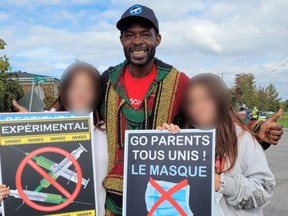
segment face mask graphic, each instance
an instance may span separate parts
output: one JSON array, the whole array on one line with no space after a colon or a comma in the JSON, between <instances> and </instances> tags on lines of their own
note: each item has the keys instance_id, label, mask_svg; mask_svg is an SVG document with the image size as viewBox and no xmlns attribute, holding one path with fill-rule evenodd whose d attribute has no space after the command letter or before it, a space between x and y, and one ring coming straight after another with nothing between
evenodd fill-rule
<instances>
[{"instance_id":1,"label":"face mask graphic","mask_svg":"<svg viewBox=\"0 0 288 216\"><path fill-rule=\"evenodd\" d=\"M147 211L149 212L148 215L153 216L177 216L181 215L186 216L194 216L190 208L189 203L190 186L188 184L188 180L186 179L179 183L176 183L164 181L157 181L150 178L150 181L148 182L145 194L145 199ZM163 199L165 195L169 194L167 198ZM160 203L159 200L162 199ZM179 213L179 208L181 210ZM170 201L168 200L170 197ZM172 199L172 203L170 202ZM181 213L182 210L182 215Z\"/></svg>"}]
</instances>

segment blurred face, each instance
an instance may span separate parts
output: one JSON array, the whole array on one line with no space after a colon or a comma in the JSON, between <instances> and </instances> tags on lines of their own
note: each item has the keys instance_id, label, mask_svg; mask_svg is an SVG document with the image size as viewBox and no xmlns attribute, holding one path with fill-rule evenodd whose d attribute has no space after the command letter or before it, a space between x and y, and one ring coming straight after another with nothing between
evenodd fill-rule
<instances>
[{"instance_id":1,"label":"blurred face","mask_svg":"<svg viewBox=\"0 0 288 216\"><path fill-rule=\"evenodd\" d=\"M155 56L156 48L160 43L161 39L160 35L156 33L155 29L152 27L148 27L144 25L140 24L131 24L127 29L123 30L123 34L120 37L121 42L123 47L125 56L129 63L135 66L144 66L148 64L154 57Z\"/></svg>"},{"instance_id":2,"label":"blurred face","mask_svg":"<svg viewBox=\"0 0 288 216\"><path fill-rule=\"evenodd\" d=\"M93 83L87 71L77 71L73 76L69 85L67 92L67 104L69 111L84 112L90 112L95 108L93 107L92 107L94 103L95 94L93 86Z\"/></svg>"},{"instance_id":3,"label":"blurred face","mask_svg":"<svg viewBox=\"0 0 288 216\"><path fill-rule=\"evenodd\" d=\"M216 105L214 101L210 95L205 87L200 85L196 85L189 88L186 100L188 101L187 106L188 117L193 120L193 126L204 129L214 128L216 126L217 116L217 110Z\"/></svg>"}]
</instances>

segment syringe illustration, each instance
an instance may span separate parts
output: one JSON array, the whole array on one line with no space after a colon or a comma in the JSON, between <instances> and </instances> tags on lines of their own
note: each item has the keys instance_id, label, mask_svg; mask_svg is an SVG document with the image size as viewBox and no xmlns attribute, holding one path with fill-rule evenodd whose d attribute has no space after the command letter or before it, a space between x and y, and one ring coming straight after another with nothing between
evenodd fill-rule
<instances>
[{"instance_id":1,"label":"syringe illustration","mask_svg":"<svg viewBox=\"0 0 288 216\"><path fill-rule=\"evenodd\" d=\"M60 176L61 176L72 182L77 183L77 173L74 171L68 169L72 164L72 162L67 158L63 159L59 164L41 155L39 156L34 156L32 159L40 166L50 171L52 171L48 174L55 180ZM79 146L78 149L72 151L70 154L77 160L85 150L86 153L87 151L79 142ZM35 191L40 191L44 188L48 188L51 184L47 179L43 178L40 182L40 184L36 189ZM88 179L82 178L82 184L84 188L85 189L89 182L90 178ZM28 153L23 151L13 146L10 146L13 148L19 151L24 153L26 155L30 154Z\"/></svg>"},{"instance_id":2,"label":"syringe illustration","mask_svg":"<svg viewBox=\"0 0 288 216\"><path fill-rule=\"evenodd\" d=\"M66 156L59 164L41 155L32 157L32 158L38 165L50 171L49 174L55 181L59 176L61 176L72 182L76 183L78 182L77 173L69 169L72 163ZM40 192L43 188L47 188L52 184L44 177L40 182L40 184L34 191L24 190L23 191L27 197L31 200L36 201L57 204L59 204L66 201L68 199L61 197L63 196L55 194ZM75 150L73 150L70 154L77 160L85 150L86 153L88 151L79 143L80 146ZM9 195L16 198L21 199L21 198L17 190L11 190ZM82 178L82 184L85 189L90 179L86 179ZM23 151L11 145L11 147L27 155L30 154ZM90 205L89 203L85 203L79 202L74 200L73 202Z\"/></svg>"},{"instance_id":3,"label":"syringe illustration","mask_svg":"<svg viewBox=\"0 0 288 216\"><path fill-rule=\"evenodd\" d=\"M50 171L52 171L48 174L55 180L60 176L61 176L75 183L77 183L77 173L68 169L72 164L72 162L67 158L63 159L59 164L43 156L36 156L32 158L38 165ZM77 160L85 150L86 153L87 151L79 142L79 146L78 149L72 151L70 154ZM40 185L34 190L36 191L40 191L44 188L48 188L51 184L47 179L43 178L40 182ZM82 185L83 185L85 189L90 179L86 179L82 178Z\"/></svg>"},{"instance_id":4,"label":"syringe illustration","mask_svg":"<svg viewBox=\"0 0 288 216\"><path fill-rule=\"evenodd\" d=\"M28 198L33 201L49 203L54 204L59 204L64 202L68 200L67 199L62 197L61 195L49 193L38 192L26 190L24 191L23 191ZM19 196L18 190L10 190L10 192L9 196L11 196L18 199L21 199L20 194ZM75 203L87 205L94 205L91 203L89 203L77 201L74 200L72 203ZM24 203L24 202L15 210L16 212Z\"/></svg>"},{"instance_id":5,"label":"syringe illustration","mask_svg":"<svg viewBox=\"0 0 288 216\"><path fill-rule=\"evenodd\" d=\"M26 190L24 191L23 191L28 198L33 201L43 202L55 204L59 204L66 201L68 199L61 197L63 196L55 194L47 193L38 192ZM17 190L10 190L10 194L9 195L19 199L21 199L21 198Z\"/></svg>"}]
</instances>

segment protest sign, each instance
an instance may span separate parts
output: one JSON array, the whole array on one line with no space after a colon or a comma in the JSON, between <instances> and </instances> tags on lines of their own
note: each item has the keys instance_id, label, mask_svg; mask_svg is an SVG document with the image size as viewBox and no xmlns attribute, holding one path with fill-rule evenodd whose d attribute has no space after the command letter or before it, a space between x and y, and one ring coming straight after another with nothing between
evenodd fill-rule
<instances>
[{"instance_id":1,"label":"protest sign","mask_svg":"<svg viewBox=\"0 0 288 216\"><path fill-rule=\"evenodd\" d=\"M2 216L45 215L69 216L84 215L95 216L97 211L96 194L95 164L93 138L93 120L92 116L74 116L68 113L21 113L17 114L0 114L0 152L1 170L0 181L10 187L10 194L4 201L2 207ZM44 118L50 115L51 118Z\"/></svg>"},{"instance_id":2,"label":"protest sign","mask_svg":"<svg viewBox=\"0 0 288 216\"><path fill-rule=\"evenodd\" d=\"M42 119L47 119L62 118L66 118L77 117L73 114L68 112L25 112L19 112L17 113L1 113L0 116L0 121L4 121L19 120L25 120ZM80 116L83 117L89 117L89 115L84 115L86 116Z\"/></svg>"},{"instance_id":3,"label":"protest sign","mask_svg":"<svg viewBox=\"0 0 288 216\"><path fill-rule=\"evenodd\" d=\"M129 216L136 215L146 215L150 216L171 215L204 216L213 215L214 168L215 130L183 130L175 135L166 131L154 131L140 130L138 131L126 131L125 140L124 196L123 205L123 215Z\"/></svg>"}]
</instances>

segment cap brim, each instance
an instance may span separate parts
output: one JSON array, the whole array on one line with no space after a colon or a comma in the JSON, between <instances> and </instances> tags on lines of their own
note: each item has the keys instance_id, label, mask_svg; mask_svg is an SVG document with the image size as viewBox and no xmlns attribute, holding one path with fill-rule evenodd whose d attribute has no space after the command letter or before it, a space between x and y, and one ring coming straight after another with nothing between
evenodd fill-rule
<instances>
[{"instance_id":1,"label":"cap brim","mask_svg":"<svg viewBox=\"0 0 288 216\"><path fill-rule=\"evenodd\" d=\"M120 31L126 26L124 25L130 24L134 21L137 22L138 20L142 20L150 24L158 31L158 29L154 24L154 23L145 17L141 16L133 15L135 16L131 16L120 19L117 23L116 26Z\"/></svg>"}]
</instances>

